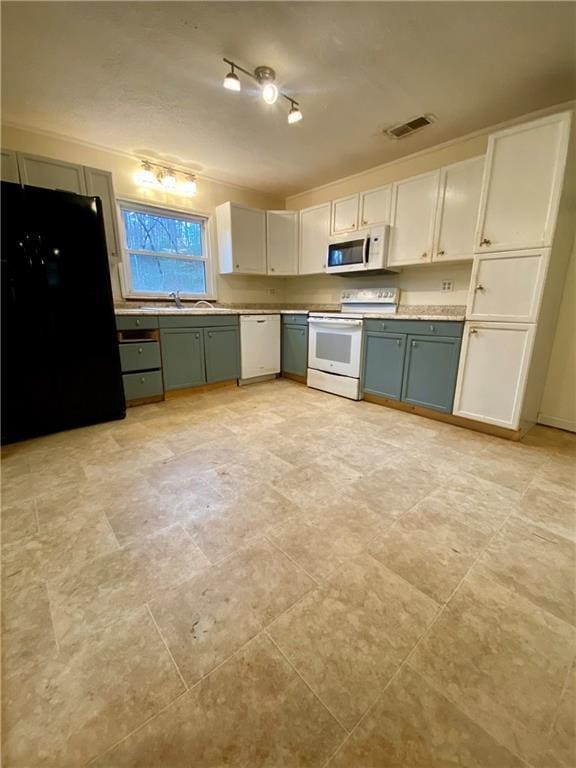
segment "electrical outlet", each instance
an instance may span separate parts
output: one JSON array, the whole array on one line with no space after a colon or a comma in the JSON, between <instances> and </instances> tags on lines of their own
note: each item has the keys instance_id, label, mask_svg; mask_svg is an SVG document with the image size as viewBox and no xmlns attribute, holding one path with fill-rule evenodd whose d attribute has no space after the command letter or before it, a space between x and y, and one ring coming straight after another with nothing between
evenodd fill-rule
<instances>
[{"instance_id":1,"label":"electrical outlet","mask_svg":"<svg viewBox=\"0 0 576 768\"><path fill-rule=\"evenodd\" d=\"M442 279L441 290L444 292L448 292L453 291L453 281L449 279L444 279L443 281Z\"/></svg>"}]
</instances>

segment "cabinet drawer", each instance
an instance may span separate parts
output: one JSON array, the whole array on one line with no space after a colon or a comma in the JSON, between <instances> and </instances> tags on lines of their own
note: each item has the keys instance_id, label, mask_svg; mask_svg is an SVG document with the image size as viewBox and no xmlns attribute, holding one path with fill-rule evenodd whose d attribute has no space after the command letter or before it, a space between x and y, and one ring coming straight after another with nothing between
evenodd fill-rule
<instances>
[{"instance_id":1,"label":"cabinet drawer","mask_svg":"<svg viewBox=\"0 0 576 768\"><path fill-rule=\"evenodd\" d=\"M366 319L364 322L364 327L367 332L378 332L411 334L461 338L463 331L463 322L441 320L437 321L372 319Z\"/></svg>"},{"instance_id":2,"label":"cabinet drawer","mask_svg":"<svg viewBox=\"0 0 576 768\"><path fill-rule=\"evenodd\" d=\"M126 343L120 344L121 367L123 372L148 370L149 369L156 369L161 367L160 349L158 342L136 342L134 343Z\"/></svg>"},{"instance_id":3,"label":"cabinet drawer","mask_svg":"<svg viewBox=\"0 0 576 768\"><path fill-rule=\"evenodd\" d=\"M160 371L151 371L144 373L131 373L123 375L123 381L125 396L127 401L136 399L162 395L163 391L162 376Z\"/></svg>"},{"instance_id":4,"label":"cabinet drawer","mask_svg":"<svg viewBox=\"0 0 576 768\"><path fill-rule=\"evenodd\" d=\"M224 315L182 315L178 316L174 315L160 316L159 320L161 328L199 328L210 327L233 326L238 326L238 314L226 314Z\"/></svg>"},{"instance_id":5,"label":"cabinet drawer","mask_svg":"<svg viewBox=\"0 0 576 768\"><path fill-rule=\"evenodd\" d=\"M116 326L118 330L148 330L157 329L159 325L157 316L145 315L140 316L132 315L116 315Z\"/></svg>"},{"instance_id":6,"label":"cabinet drawer","mask_svg":"<svg viewBox=\"0 0 576 768\"><path fill-rule=\"evenodd\" d=\"M296 325L307 325L308 318L307 314L285 314L281 316L283 325L289 324Z\"/></svg>"}]
</instances>

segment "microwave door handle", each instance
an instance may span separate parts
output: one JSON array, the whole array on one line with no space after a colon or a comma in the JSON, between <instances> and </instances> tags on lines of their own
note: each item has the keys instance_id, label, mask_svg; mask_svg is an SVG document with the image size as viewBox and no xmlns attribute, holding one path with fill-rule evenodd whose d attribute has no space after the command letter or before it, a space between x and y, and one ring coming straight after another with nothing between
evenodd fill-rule
<instances>
[{"instance_id":1,"label":"microwave door handle","mask_svg":"<svg viewBox=\"0 0 576 768\"><path fill-rule=\"evenodd\" d=\"M368 267L369 258L370 242L370 238L369 236L365 238L363 253L363 262L365 267Z\"/></svg>"}]
</instances>

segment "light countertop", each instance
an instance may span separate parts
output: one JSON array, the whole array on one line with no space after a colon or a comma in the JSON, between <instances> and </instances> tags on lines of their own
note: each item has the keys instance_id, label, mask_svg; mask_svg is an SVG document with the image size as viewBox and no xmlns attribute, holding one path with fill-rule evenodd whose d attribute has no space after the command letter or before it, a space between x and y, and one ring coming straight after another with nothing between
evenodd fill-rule
<instances>
[{"instance_id":1,"label":"light countertop","mask_svg":"<svg viewBox=\"0 0 576 768\"><path fill-rule=\"evenodd\" d=\"M115 307L115 315L193 315L253 315L292 314L307 315L311 312L335 312L340 311L335 307L325 308L315 306L308 308L291 309L281 308L242 308L234 307L210 308L204 307L179 309L174 306L146 306L136 307ZM465 320L465 308L461 306L419 306L401 305L396 313L372 312L358 312L357 314L367 319L440 321L453 321L460 322Z\"/></svg>"}]
</instances>

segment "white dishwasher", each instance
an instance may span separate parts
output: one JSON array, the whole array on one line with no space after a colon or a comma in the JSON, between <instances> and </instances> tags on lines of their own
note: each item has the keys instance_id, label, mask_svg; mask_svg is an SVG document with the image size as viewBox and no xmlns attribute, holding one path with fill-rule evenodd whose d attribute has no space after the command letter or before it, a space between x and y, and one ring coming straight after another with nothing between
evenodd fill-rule
<instances>
[{"instance_id":1,"label":"white dishwasher","mask_svg":"<svg viewBox=\"0 0 576 768\"><path fill-rule=\"evenodd\" d=\"M280 315L240 315L241 356L241 382L261 377L271 377L280 372L280 326Z\"/></svg>"}]
</instances>

